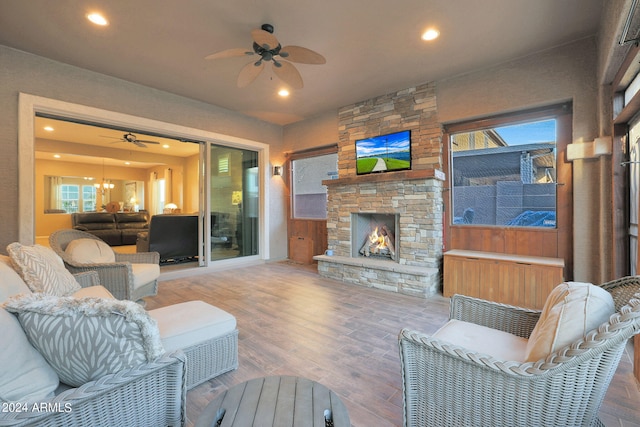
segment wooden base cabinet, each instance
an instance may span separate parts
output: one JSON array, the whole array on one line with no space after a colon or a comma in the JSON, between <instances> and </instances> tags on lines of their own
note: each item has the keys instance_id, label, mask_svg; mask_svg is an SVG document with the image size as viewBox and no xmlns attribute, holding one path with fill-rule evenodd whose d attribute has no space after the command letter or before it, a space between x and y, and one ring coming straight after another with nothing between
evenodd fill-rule
<instances>
[{"instance_id":1,"label":"wooden base cabinet","mask_svg":"<svg viewBox=\"0 0 640 427\"><path fill-rule=\"evenodd\" d=\"M455 294L461 294L507 304L541 310L548 295L554 287L563 282L564 260L555 258L525 256L462 250L450 250L444 254L443 296L450 297Z\"/></svg>"}]
</instances>

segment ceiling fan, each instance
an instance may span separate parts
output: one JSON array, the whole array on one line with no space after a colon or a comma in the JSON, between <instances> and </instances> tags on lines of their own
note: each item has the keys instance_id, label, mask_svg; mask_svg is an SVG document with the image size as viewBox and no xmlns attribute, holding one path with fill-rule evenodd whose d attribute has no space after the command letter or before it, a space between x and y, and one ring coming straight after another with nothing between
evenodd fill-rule
<instances>
[{"instance_id":1,"label":"ceiling fan","mask_svg":"<svg viewBox=\"0 0 640 427\"><path fill-rule=\"evenodd\" d=\"M205 59L218 59L249 55L259 55L260 57L257 61L248 63L240 70L237 81L237 87L244 88L254 81L263 69L266 62L271 62L275 73L281 80L295 89L301 89L303 85L302 77L292 62L306 64L325 64L326 60L322 55L312 50L303 47L291 45L282 47L277 38L273 35L274 27L269 24L263 24L260 29L255 29L251 31L253 42L253 51L248 51L243 48L235 48L222 51L206 56Z\"/></svg>"},{"instance_id":2,"label":"ceiling fan","mask_svg":"<svg viewBox=\"0 0 640 427\"><path fill-rule=\"evenodd\" d=\"M146 148L147 148L147 144L160 144L159 142L155 141L138 139L133 133L129 132L124 134L122 138L120 138L118 142L126 142L131 143L139 147ZM113 138L115 137L105 136L108 138Z\"/></svg>"}]
</instances>

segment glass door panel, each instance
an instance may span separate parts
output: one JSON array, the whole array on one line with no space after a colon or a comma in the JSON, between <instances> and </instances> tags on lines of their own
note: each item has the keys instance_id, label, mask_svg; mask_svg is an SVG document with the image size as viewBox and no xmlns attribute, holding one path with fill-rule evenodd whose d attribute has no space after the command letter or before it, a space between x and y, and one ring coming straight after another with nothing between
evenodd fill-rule
<instances>
[{"instance_id":1,"label":"glass door panel","mask_svg":"<svg viewBox=\"0 0 640 427\"><path fill-rule=\"evenodd\" d=\"M254 255L258 255L259 217L259 193L258 152L211 144L210 161L210 233L211 261Z\"/></svg>"}]
</instances>

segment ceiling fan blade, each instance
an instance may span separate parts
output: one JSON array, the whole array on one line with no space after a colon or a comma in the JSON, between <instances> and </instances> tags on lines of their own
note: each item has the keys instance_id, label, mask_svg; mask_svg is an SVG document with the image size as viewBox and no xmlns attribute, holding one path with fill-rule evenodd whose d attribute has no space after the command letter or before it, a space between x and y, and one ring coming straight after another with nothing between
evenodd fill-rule
<instances>
[{"instance_id":1,"label":"ceiling fan blade","mask_svg":"<svg viewBox=\"0 0 640 427\"><path fill-rule=\"evenodd\" d=\"M297 46L284 46L280 52L280 56L284 57L289 61L297 63L310 64L326 64L326 59L322 55L312 50L303 47ZM283 53L289 54L285 57Z\"/></svg>"},{"instance_id":2,"label":"ceiling fan blade","mask_svg":"<svg viewBox=\"0 0 640 427\"><path fill-rule=\"evenodd\" d=\"M148 140L144 140L136 139L137 142L140 142L148 144L160 144L159 142L155 141Z\"/></svg>"},{"instance_id":3,"label":"ceiling fan blade","mask_svg":"<svg viewBox=\"0 0 640 427\"><path fill-rule=\"evenodd\" d=\"M303 82L302 78L300 74L294 65L289 62L285 61L278 61L282 65L279 67L275 66L273 69L276 75L288 85L295 89L301 89L303 86Z\"/></svg>"},{"instance_id":4,"label":"ceiling fan blade","mask_svg":"<svg viewBox=\"0 0 640 427\"><path fill-rule=\"evenodd\" d=\"M254 52L249 52L243 48L233 48L208 55L204 59L208 60L211 59L222 59L231 57L235 57L248 55L252 55Z\"/></svg>"},{"instance_id":5,"label":"ceiling fan blade","mask_svg":"<svg viewBox=\"0 0 640 427\"><path fill-rule=\"evenodd\" d=\"M238 76L237 83L237 87L241 88L245 87L252 83L264 68L264 62L259 61L259 65L255 65L255 63L251 62L244 66L241 70Z\"/></svg>"},{"instance_id":6,"label":"ceiling fan blade","mask_svg":"<svg viewBox=\"0 0 640 427\"><path fill-rule=\"evenodd\" d=\"M276 48L279 44L277 38L272 34L264 30L260 29L255 29L251 31L251 35L253 39L259 46L263 47L267 46L267 50Z\"/></svg>"},{"instance_id":7,"label":"ceiling fan blade","mask_svg":"<svg viewBox=\"0 0 640 427\"><path fill-rule=\"evenodd\" d=\"M145 144L144 145L141 141L137 140L131 141L133 144L139 147L143 148L147 148Z\"/></svg>"}]
</instances>

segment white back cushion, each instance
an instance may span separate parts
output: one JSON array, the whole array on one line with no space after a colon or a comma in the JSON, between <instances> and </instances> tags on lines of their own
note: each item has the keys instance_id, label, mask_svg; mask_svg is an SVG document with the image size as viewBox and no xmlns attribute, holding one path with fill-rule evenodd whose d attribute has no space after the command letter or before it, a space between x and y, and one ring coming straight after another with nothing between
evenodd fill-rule
<instances>
[{"instance_id":1,"label":"white back cushion","mask_svg":"<svg viewBox=\"0 0 640 427\"><path fill-rule=\"evenodd\" d=\"M115 253L109 245L103 241L89 238L82 239L77 239L70 242L64 252L75 262L79 264L114 263L115 261Z\"/></svg>"},{"instance_id":2,"label":"white back cushion","mask_svg":"<svg viewBox=\"0 0 640 427\"><path fill-rule=\"evenodd\" d=\"M16 316L0 308L0 328L2 332L3 349L0 353L0 401L27 402L37 402L52 397L55 390L58 386L59 380L55 371L49 366L44 358L29 342Z\"/></svg>"},{"instance_id":3,"label":"white back cushion","mask_svg":"<svg viewBox=\"0 0 640 427\"><path fill-rule=\"evenodd\" d=\"M0 255L0 304L7 300L10 296L26 293L30 293L31 291L27 286L19 275L14 269L12 265L11 260L8 256Z\"/></svg>"},{"instance_id":4,"label":"white back cushion","mask_svg":"<svg viewBox=\"0 0 640 427\"><path fill-rule=\"evenodd\" d=\"M540 318L530 336L527 345L527 354L526 361L533 362L537 361L583 337L588 332L596 328L607 320L615 311L614 303L610 294L603 289L590 283L574 282L566 282L559 285L549 294L542 311Z\"/></svg>"}]
</instances>

